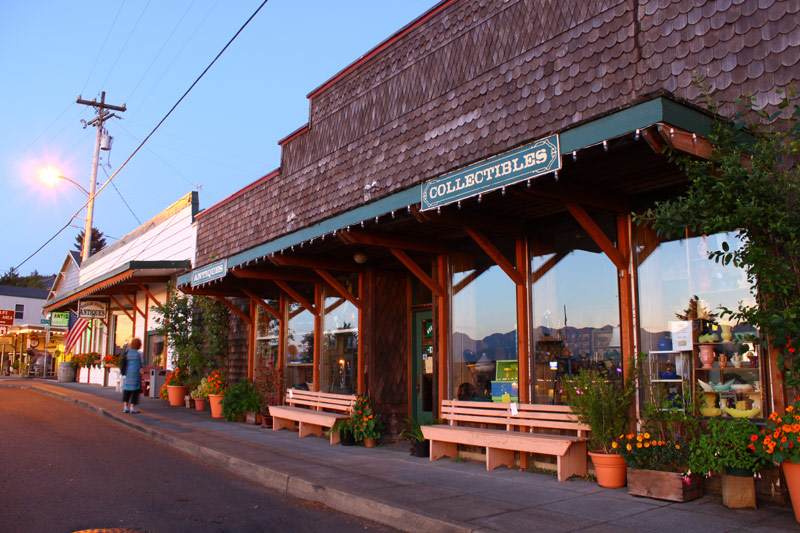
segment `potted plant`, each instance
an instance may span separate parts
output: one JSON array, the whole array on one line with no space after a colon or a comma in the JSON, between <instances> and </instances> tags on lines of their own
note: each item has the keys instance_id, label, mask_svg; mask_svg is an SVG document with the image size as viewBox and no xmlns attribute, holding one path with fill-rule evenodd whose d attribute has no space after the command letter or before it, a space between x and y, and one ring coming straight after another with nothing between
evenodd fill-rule
<instances>
[{"instance_id":1,"label":"potted plant","mask_svg":"<svg viewBox=\"0 0 800 533\"><path fill-rule=\"evenodd\" d=\"M702 496L702 476L688 472L689 455L700 432L699 422L693 414L695 410L691 394L671 394L665 383L647 381L644 385L650 393L649 401L644 404L642 412L642 430L638 433L621 434L616 443L628 466L628 492L633 495L677 502L691 501Z\"/></svg>"},{"instance_id":2,"label":"potted plant","mask_svg":"<svg viewBox=\"0 0 800 533\"><path fill-rule=\"evenodd\" d=\"M625 433L628 428L630 419L629 412L634 392L634 380L630 375L622 381L611 379L607 371L582 369L577 376L566 383L567 397L568 404L581 422L591 427L591 433L589 442L590 456L594 465L599 486L615 489L626 485L626 469L624 460L619 454L615 442L618 436Z\"/></svg>"},{"instance_id":3,"label":"potted plant","mask_svg":"<svg viewBox=\"0 0 800 533\"><path fill-rule=\"evenodd\" d=\"M756 424L746 419L723 419L713 418L708 421L706 430L700 434L693 445L688 462L690 472L700 473L708 477L713 473L722 474L722 488L723 504L730 508L756 508L754 477L755 472L767 463L764 458L751 449L751 436L757 432Z\"/></svg>"},{"instance_id":4,"label":"potted plant","mask_svg":"<svg viewBox=\"0 0 800 533\"><path fill-rule=\"evenodd\" d=\"M222 413L226 420L231 421L244 421L247 412L260 413L261 409L261 399L252 382L245 379L230 387L226 393L222 401Z\"/></svg>"},{"instance_id":5,"label":"potted plant","mask_svg":"<svg viewBox=\"0 0 800 533\"><path fill-rule=\"evenodd\" d=\"M411 455L419 457L428 457L430 454L430 442L423 435L421 425L433 425L446 423L445 419L434 418L424 422L421 424L413 418L406 418L405 425L399 436L407 439L411 442L412 446L410 451Z\"/></svg>"},{"instance_id":6,"label":"potted plant","mask_svg":"<svg viewBox=\"0 0 800 533\"><path fill-rule=\"evenodd\" d=\"M351 417L345 417L347 418L342 418L336 421L327 433L329 437L332 432L339 432L340 438L340 444L343 446L354 446L356 443L351 423Z\"/></svg>"},{"instance_id":7,"label":"potted plant","mask_svg":"<svg viewBox=\"0 0 800 533\"><path fill-rule=\"evenodd\" d=\"M204 376L201 380L198 386L192 391L190 395L194 402L194 406L197 411L205 411L206 405L206 401L208 394L208 378Z\"/></svg>"},{"instance_id":8,"label":"potted plant","mask_svg":"<svg viewBox=\"0 0 800 533\"><path fill-rule=\"evenodd\" d=\"M178 367L166 375L164 384L159 392L159 398L169 400L170 406L178 406L183 405L188 391L189 374L183 367Z\"/></svg>"},{"instance_id":9,"label":"potted plant","mask_svg":"<svg viewBox=\"0 0 800 533\"><path fill-rule=\"evenodd\" d=\"M207 378L207 396L211 411L212 418L222 418L222 401L226 392L227 387L223 373L218 369L212 371Z\"/></svg>"},{"instance_id":10,"label":"potted plant","mask_svg":"<svg viewBox=\"0 0 800 533\"><path fill-rule=\"evenodd\" d=\"M781 466L785 478L796 521L800 522L800 402L796 402L786 408L786 413L782 415L773 412L768 418L764 428L750 436L750 443L748 448L764 460Z\"/></svg>"},{"instance_id":11,"label":"potted plant","mask_svg":"<svg viewBox=\"0 0 800 533\"><path fill-rule=\"evenodd\" d=\"M374 415L369 398L363 394L358 396L350 419L350 427L355 438L356 442L363 442L366 447L374 447L381 436L383 427L379 420L378 416Z\"/></svg>"}]
</instances>

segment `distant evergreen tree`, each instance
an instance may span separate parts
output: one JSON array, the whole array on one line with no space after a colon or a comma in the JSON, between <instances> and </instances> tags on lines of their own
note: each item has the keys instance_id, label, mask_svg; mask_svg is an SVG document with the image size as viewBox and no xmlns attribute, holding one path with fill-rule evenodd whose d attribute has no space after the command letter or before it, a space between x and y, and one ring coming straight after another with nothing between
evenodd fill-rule
<instances>
[{"instance_id":1,"label":"distant evergreen tree","mask_svg":"<svg viewBox=\"0 0 800 533\"><path fill-rule=\"evenodd\" d=\"M37 270L34 270L29 276L20 276L15 267L10 267L8 271L0 277L0 285L45 289L49 289L51 285L47 282L53 278L55 276L44 276L39 274Z\"/></svg>"},{"instance_id":2,"label":"distant evergreen tree","mask_svg":"<svg viewBox=\"0 0 800 533\"><path fill-rule=\"evenodd\" d=\"M90 245L90 255L94 255L106 246L106 241L103 233L96 228L94 226L92 229ZM85 231L82 229L76 238L76 244L75 248L79 253L82 252L83 246L83 242Z\"/></svg>"}]
</instances>

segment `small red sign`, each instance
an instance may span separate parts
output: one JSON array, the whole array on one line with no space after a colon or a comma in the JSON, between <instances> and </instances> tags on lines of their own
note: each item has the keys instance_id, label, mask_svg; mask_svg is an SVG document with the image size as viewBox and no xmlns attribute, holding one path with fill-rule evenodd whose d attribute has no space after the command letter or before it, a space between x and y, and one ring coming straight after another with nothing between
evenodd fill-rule
<instances>
[{"instance_id":1,"label":"small red sign","mask_svg":"<svg viewBox=\"0 0 800 533\"><path fill-rule=\"evenodd\" d=\"M14 310L6 310L0 309L0 325L13 325L14 322L15 312Z\"/></svg>"},{"instance_id":2,"label":"small red sign","mask_svg":"<svg viewBox=\"0 0 800 533\"><path fill-rule=\"evenodd\" d=\"M5 335L9 334L10 327L5 325L0 325L0 335Z\"/></svg>"}]
</instances>

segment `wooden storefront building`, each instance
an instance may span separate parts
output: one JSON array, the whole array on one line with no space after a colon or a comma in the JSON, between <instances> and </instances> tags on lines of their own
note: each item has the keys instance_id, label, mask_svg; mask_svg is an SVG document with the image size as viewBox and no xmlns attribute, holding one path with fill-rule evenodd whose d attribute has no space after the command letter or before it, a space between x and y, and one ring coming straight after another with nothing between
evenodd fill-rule
<instances>
[{"instance_id":1,"label":"wooden storefront building","mask_svg":"<svg viewBox=\"0 0 800 533\"><path fill-rule=\"evenodd\" d=\"M693 73L703 73L724 102L753 93L759 107L778 103L777 90L795 79L800 61L800 22L795 3L596 0L574 4L543 0L446 0L435 6L309 94L309 123L282 140L281 167L198 215L195 269L177 280L184 292L240 299L236 312L248 327L247 372L252 377L265 365L279 369L284 387L305 386L313 390L368 393L383 416L426 418L436 412L440 400L456 397L558 404L562 380L580 367L601 366L625 375L631 353L658 352L687 376L694 358L660 342L681 329L673 323L695 294L712 309L750 296L741 272L715 267L704 255L732 234L660 241L650 229L635 225L631 214L684 191L687 178L664 154L669 149L701 157L708 156L711 117L698 105ZM747 381L755 384L764 413L782 405L784 391L769 388L780 377L772 359L753 356Z\"/></svg>"}]
</instances>

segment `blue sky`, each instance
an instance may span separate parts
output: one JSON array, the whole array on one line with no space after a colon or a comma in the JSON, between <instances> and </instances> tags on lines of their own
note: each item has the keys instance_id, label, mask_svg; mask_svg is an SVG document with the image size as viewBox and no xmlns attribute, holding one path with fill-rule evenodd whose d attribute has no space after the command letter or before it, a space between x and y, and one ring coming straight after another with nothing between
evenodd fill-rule
<instances>
[{"instance_id":1,"label":"blue sky","mask_svg":"<svg viewBox=\"0 0 800 533\"><path fill-rule=\"evenodd\" d=\"M67 2L36 0L10 0L0 3L0 63L3 69L0 100L0 207L4 215L1 271L18 266L63 227L85 202L85 195L66 181L49 188L38 180L38 170L52 164L63 175L89 188L96 129L82 127L81 120L92 120L94 109L75 103L79 94L86 100L98 99L105 90L107 103L127 106L127 111L105 123L114 145L104 156L98 174L98 188L126 160L256 9L263 0L119 0ZM107 235L109 244L139 226L189 191L199 189L201 209L210 206L279 166L280 150L276 142L308 122L307 94L438 2L431 0L270 0L175 111L125 167L96 199L94 225ZM56 273L85 221L76 218L70 226L18 269L22 273Z\"/></svg>"}]
</instances>

